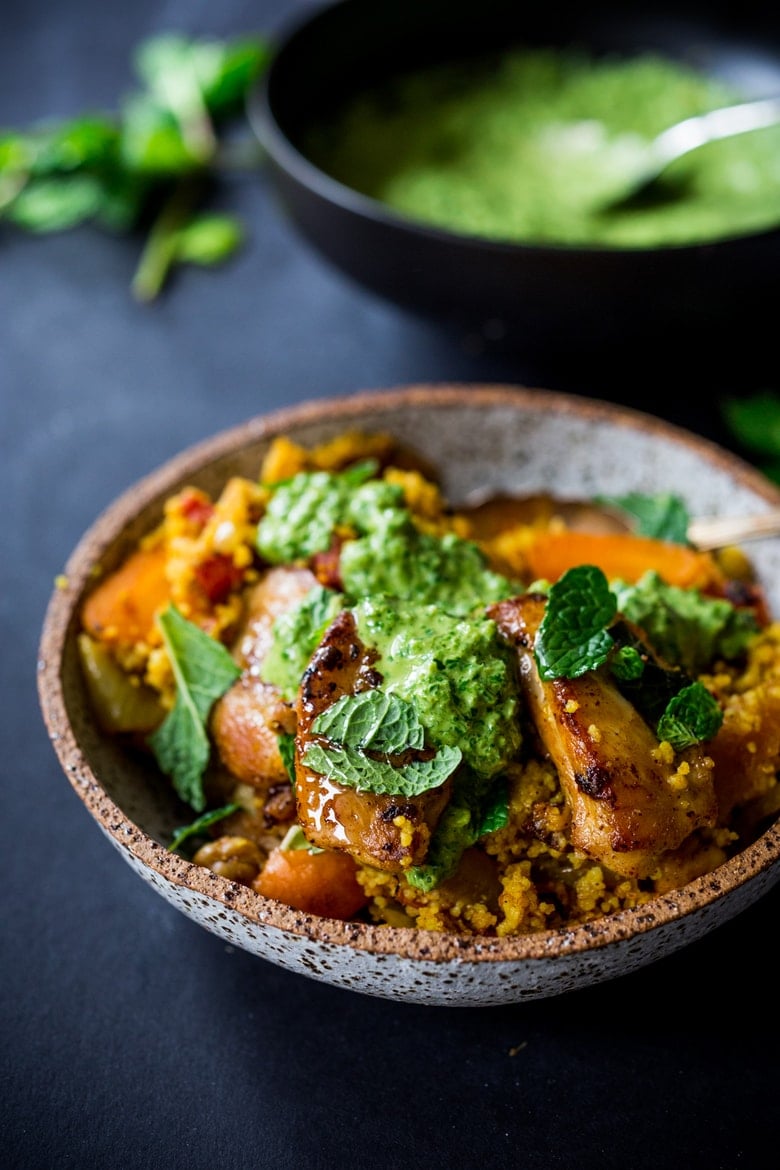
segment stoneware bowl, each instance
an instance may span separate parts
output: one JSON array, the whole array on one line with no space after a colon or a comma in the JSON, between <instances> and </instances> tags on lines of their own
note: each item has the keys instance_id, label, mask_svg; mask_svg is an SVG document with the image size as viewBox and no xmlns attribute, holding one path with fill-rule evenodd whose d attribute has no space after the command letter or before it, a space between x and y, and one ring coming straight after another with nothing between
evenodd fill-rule
<instances>
[{"instance_id":1,"label":"stoneware bowl","mask_svg":"<svg viewBox=\"0 0 780 1170\"><path fill-rule=\"evenodd\" d=\"M708 875L645 905L579 927L499 940L349 923L308 916L257 894L165 850L178 814L156 772L126 757L116 743L98 730L91 716L76 651L77 613L97 565L110 569L160 518L163 499L189 482L215 492L230 474L256 476L271 438L284 433L311 445L352 427L390 431L435 462L451 499L482 486L528 492L546 488L564 496L674 490L685 497L694 515L753 513L780 503L779 491L749 466L705 440L631 409L558 393L515 386L427 385L370 391L301 405L247 421L182 453L131 488L101 514L79 542L64 570L68 582L52 594L40 642L39 693L43 716L54 750L75 793L125 861L173 906L231 944L289 970L365 994L433 1005L490 1005L553 996L628 973L683 947L752 904L780 878L780 825L775 824L744 851ZM766 539L750 547L775 612L780 613L780 539Z\"/></svg>"},{"instance_id":2,"label":"stoneware bowl","mask_svg":"<svg viewBox=\"0 0 780 1170\"><path fill-rule=\"evenodd\" d=\"M306 133L313 120L362 87L430 63L460 59L506 45L585 48L592 55L630 56L651 51L682 61L731 84L747 98L780 91L780 24L775 5L753 4L742 10L718 0L703 6L698 0L626 4L621 0L597 0L587 5L527 5L508 0L482 0L476 17L472 0L337 0L293 17L277 34L275 56L249 104L250 120L267 155L268 173L286 216L305 240L329 264L361 286L407 310L437 322L497 338L529 354L559 359L560 349L595 350L601 363L614 346L651 340L649 354L677 354L679 339L699 335L709 350L747 332L758 345L765 339L768 306L776 302L780 267L780 228L698 244L643 249L497 242L430 227L400 215L326 174L307 154Z\"/></svg>"}]
</instances>

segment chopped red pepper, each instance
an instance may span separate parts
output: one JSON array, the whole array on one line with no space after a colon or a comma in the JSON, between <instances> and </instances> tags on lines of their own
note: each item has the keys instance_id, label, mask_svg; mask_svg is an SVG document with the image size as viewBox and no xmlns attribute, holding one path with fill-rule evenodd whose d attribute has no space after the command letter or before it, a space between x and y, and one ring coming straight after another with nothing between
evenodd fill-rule
<instances>
[{"instance_id":1,"label":"chopped red pepper","mask_svg":"<svg viewBox=\"0 0 780 1170\"><path fill-rule=\"evenodd\" d=\"M244 573L242 569L235 565L232 559L224 554L216 553L198 565L195 570L195 578L198 585L212 604L216 604L224 602L230 594L242 584Z\"/></svg>"},{"instance_id":2,"label":"chopped red pepper","mask_svg":"<svg viewBox=\"0 0 780 1170\"><path fill-rule=\"evenodd\" d=\"M199 529L203 528L214 512L214 506L205 493L193 488L184 490L180 496L179 507L183 516Z\"/></svg>"},{"instance_id":3,"label":"chopped red pepper","mask_svg":"<svg viewBox=\"0 0 780 1170\"><path fill-rule=\"evenodd\" d=\"M340 571L340 552L343 541L334 537L334 542L328 550L313 554L311 561L311 569L320 584L325 587L340 591L343 587Z\"/></svg>"}]
</instances>

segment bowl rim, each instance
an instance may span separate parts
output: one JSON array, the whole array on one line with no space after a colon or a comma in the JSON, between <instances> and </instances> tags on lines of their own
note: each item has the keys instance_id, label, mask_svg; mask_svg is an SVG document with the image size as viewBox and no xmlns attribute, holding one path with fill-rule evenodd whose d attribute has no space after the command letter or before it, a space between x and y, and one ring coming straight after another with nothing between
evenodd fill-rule
<instances>
[{"instance_id":1,"label":"bowl rim","mask_svg":"<svg viewBox=\"0 0 780 1170\"><path fill-rule=\"evenodd\" d=\"M496 239L466 232L458 232L406 216L374 197L366 195L333 177L313 163L289 138L276 117L270 95L277 71L287 54L294 51L297 39L336 10L349 5L354 0L322 0L310 11L288 20L281 28L268 66L249 89L245 102L245 111L249 128L274 165L315 196L364 221L381 225L388 230L448 246L507 256L527 254L537 256L542 254L620 256L633 258L673 254L706 255L720 245L751 246L780 235L780 223L694 242L670 242L649 246L590 243L517 241Z\"/></svg>"},{"instance_id":2,"label":"bowl rim","mask_svg":"<svg viewBox=\"0 0 780 1170\"><path fill-rule=\"evenodd\" d=\"M687 448L727 473L770 504L780 504L780 489L740 458L710 440L636 408L560 391L509 383L430 382L398 385L302 402L247 419L188 446L137 481L100 512L73 549L47 604L38 647L37 688L42 717L55 753L69 781L91 815L115 844L162 880L191 891L261 927L274 928L312 942L344 945L357 951L428 961L515 962L579 954L599 949L675 923L691 912L704 912L718 900L775 867L780 879L780 818L747 847L709 873L637 907L616 912L581 925L499 938L349 922L306 914L221 877L171 852L138 827L106 793L79 745L69 718L61 669L66 644L74 632L80 602L92 577L93 566L139 512L159 501L189 475L252 444L284 433L296 425L344 419L356 425L388 410L485 406L547 411L639 431Z\"/></svg>"}]
</instances>

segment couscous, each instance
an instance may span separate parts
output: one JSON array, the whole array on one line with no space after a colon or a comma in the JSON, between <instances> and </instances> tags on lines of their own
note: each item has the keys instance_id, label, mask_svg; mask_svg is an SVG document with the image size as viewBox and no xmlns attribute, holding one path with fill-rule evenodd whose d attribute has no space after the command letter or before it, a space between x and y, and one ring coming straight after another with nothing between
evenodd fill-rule
<instances>
[{"instance_id":1,"label":"couscous","mask_svg":"<svg viewBox=\"0 0 780 1170\"><path fill-rule=\"evenodd\" d=\"M152 755L182 802L182 825L168 846L226 878L312 914L467 934L508 936L581 923L649 900L711 870L745 845L780 807L780 626L772 621L743 551L701 552L686 542L684 502L672 496L610 500L635 526L621 533L575 529L553 499L530 511L501 498L457 511L442 497L434 470L386 434L348 433L308 451L285 437L273 441L256 481L234 476L215 499L190 486L167 499L162 520L116 570L98 580L82 606L79 648L96 718L105 731Z\"/></svg>"}]
</instances>

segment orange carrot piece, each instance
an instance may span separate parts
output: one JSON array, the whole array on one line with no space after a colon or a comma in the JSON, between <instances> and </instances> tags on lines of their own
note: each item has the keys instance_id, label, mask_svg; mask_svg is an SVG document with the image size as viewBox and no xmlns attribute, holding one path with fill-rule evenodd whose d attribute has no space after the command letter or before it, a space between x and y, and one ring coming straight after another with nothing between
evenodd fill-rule
<instances>
[{"instance_id":1,"label":"orange carrot piece","mask_svg":"<svg viewBox=\"0 0 780 1170\"><path fill-rule=\"evenodd\" d=\"M304 912L320 916L348 920L367 903L368 899L356 879L356 863L349 855L333 852L310 853L307 849L287 850L277 848L270 853L264 868L252 884L256 892L279 901Z\"/></svg>"},{"instance_id":2,"label":"orange carrot piece","mask_svg":"<svg viewBox=\"0 0 780 1170\"><path fill-rule=\"evenodd\" d=\"M82 623L86 631L94 638L104 643L128 645L147 640L153 629L155 614L168 603L170 595L169 585L165 575L166 552L162 544L148 549L141 548L133 552L119 568L102 580L87 598L82 611Z\"/></svg>"},{"instance_id":3,"label":"orange carrot piece","mask_svg":"<svg viewBox=\"0 0 780 1170\"><path fill-rule=\"evenodd\" d=\"M599 534L576 531L539 533L527 550L527 562L532 577L555 581L567 570L580 564L592 564L602 569L608 579L620 579L634 583L648 570L655 570L666 583L684 588L717 589L722 586L722 576L712 556L687 546L629 534Z\"/></svg>"}]
</instances>

